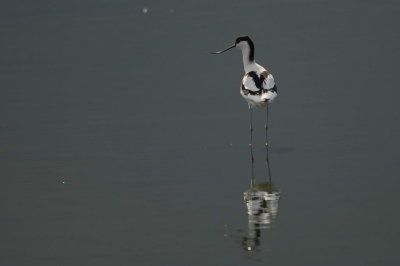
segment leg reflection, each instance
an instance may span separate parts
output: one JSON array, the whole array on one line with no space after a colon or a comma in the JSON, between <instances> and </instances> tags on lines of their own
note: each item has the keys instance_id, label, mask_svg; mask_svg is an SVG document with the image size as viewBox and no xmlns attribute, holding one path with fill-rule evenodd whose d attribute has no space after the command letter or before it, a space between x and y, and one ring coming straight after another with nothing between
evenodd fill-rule
<instances>
[{"instance_id":1,"label":"leg reflection","mask_svg":"<svg viewBox=\"0 0 400 266\"><path fill-rule=\"evenodd\" d=\"M270 169L269 160L268 145L266 145L266 155L267 177L264 182L258 183L256 182L253 169L252 170L251 183L250 188L244 192L244 200L246 204L248 216L248 232L246 236L242 237L242 245L245 250L250 251L256 250L261 243L260 241L261 231L270 227L272 222L274 221L277 215L280 195L278 188L273 184ZM254 166L254 163L252 163L252 169Z\"/></svg>"}]
</instances>

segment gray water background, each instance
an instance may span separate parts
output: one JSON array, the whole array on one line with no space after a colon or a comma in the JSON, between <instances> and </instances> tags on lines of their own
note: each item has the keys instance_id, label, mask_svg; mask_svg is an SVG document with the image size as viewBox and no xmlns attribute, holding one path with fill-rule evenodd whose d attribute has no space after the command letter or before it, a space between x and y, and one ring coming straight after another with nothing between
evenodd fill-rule
<instances>
[{"instance_id":1,"label":"gray water background","mask_svg":"<svg viewBox=\"0 0 400 266\"><path fill-rule=\"evenodd\" d=\"M400 124L398 63L400 59L400 2L371 0L327 1L320 0L252 1L2 1L0 7L0 265L14 266L31 265L399 265L400 221L398 191L400 187L399 144ZM279 96L270 108L270 155L273 180L282 193L277 218L269 229L262 230L258 250L249 252L242 247L241 239L247 233L248 219L242 193L250 187L250 167L248 145L248 109L238 92L243 70L240 52L236 50L218 56L208 53L227 47L240 34L250 34L256 45L255 59L271 71L277 81ZM256 178L261 181L265 178L263 163L263 122L266 110L258 110L255 115Z\"/></svg>"}]
</instances>

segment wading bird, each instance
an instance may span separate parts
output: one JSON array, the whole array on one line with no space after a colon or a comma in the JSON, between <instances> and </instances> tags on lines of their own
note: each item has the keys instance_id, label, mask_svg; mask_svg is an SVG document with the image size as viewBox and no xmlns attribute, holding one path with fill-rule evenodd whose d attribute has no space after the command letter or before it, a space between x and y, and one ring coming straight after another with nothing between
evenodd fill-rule
<instances>
[{"instance_id":1,"label":"wading bird","mask_svg":"<svg viewBox=\"0 0 400 266\"><path fill-rule=\"evenodd\" d=\"M236 39L235 44L221 51L215 52L213 54L219 54L227 51L235 47L241 49L245 74L243 77L241 84L240 92L243 98L247 101L250 112L250 123L251 141L252 139L252 133L253 129L252 124L252 108L267 107L267 117L265 126L266 132L266 136L267 138L268 120L268 107L277 96L277 88L273 76L263 67L255 62L254 57L255 47L254 49L254 44L248 36L241 36Z\"/></svg>"},{"instance_id":2,"label":"wading bird","mask_svg":"<svg viewBox=\"0 0 400 266\"><path fill-rule=\"evenodd\" d=\"M214 52L214 54L220 54L234 48L238 48L242 51L243 62L245 74L242 79L240 90L241 95L248 102L250 117L250 147L252 147L253 134L252 115L252 108L266 107L267 111L265 127L266 151L268 156L268 107L277 96L277 87L271 73L263 67L255 62L254 55L255 50L253 41L247 36L241 36L235 39L235 43L222 51ZM252 156L252 161L254 160Z\"/></svg>"}]
</instances>

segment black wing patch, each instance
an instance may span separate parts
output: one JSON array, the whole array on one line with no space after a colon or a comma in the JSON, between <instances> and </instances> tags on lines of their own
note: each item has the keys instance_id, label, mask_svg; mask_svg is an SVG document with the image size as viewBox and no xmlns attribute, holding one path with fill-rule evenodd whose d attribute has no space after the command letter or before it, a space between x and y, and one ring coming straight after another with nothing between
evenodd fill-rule
<instances>
[{"instance_id":1,"label":"black wing patch","mask_svg":"<svg viewBox=\"0 0 400 266\"><path fill-rule=\"evenodd\" d=\"M262 85L265 79L264 75L261 74L259 77L255 71L250 71L247 75L251 77L253 80L255 84L258 89L262 89Z\"/></svg>"}]
</instances>

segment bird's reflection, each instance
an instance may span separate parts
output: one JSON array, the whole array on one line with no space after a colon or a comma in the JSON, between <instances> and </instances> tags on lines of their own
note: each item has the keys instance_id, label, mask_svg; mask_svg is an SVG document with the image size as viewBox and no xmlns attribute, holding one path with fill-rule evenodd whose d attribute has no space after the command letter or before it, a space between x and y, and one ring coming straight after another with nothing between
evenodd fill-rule
<instances>
[{"instance_id":1,"label":"bird's reflection","mask_svg":"<svg viewBox=\"0 0 400 266\"><path fill-rule=\"evenodd\" d=\"M260 242L261 231L270 227L271 224L275 219L277 215L280 196L280 192L277 187L273 184L272 179L270 165L268 146L266 148L266 165L267 179L260 183L256 183L254 172L254 164L252 147L250 145L251 159L251 184L249 189L244 192L244 200L246 204L248 216L248 234L242 237L242 245L245 250L250 251L257 250L261 243Z\"/></svg>"}]
</instances>

